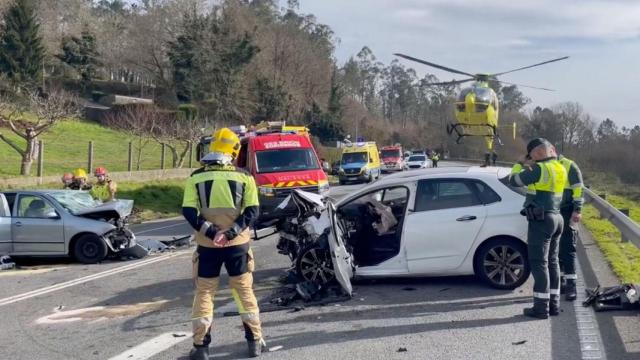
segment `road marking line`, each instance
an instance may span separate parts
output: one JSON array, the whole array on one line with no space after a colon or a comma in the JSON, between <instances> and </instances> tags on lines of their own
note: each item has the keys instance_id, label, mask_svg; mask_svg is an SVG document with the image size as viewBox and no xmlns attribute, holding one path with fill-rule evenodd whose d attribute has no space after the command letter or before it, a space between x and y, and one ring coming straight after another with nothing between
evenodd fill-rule
<instances>
[{"instance_id":1,"label":"road marking line","mask_svg":"<svg viewBox=\"0 0 640 360\"><path fill-rule=\"evenodd\" d=\"M154 231L159 230L165 229L173 227L180 226L187 224L186 222L181 222L179 223L151 229L143 230L144 231L134 232L134 233L136 236L140 234L142 234Z\"/></svg>"},{"instance_id":2,"label":"road marking line","mask_svg":"<svg viewBox=\"0 0 640 360\"><path fill-rule=\"evenodd\" d=\"M580 263L576 267L578 278L576 288L578 295L577 299L572 303L576 314L576 324L578 331L581 355L581 359L606 359L606 354L597 321L595 317L595 313L592 307L584 307L582 304L585 299L585 289L584 276Z\"/></svg>"},{"instance_id":3,"label":"road marking line","mask_svg":"<svg viewBox=\"0 0 640 360\"><path fill-rule=\"evenodd\" d=\"M25 300L45 294L98 279L123 272L172 258L180 255L184 255L184 252L177 252L163 255L131 264L97 273L50 286L5 298L0 299L0 306L6 305Z\"/></svg>"},{"instance_id":4,"label":"road marking line","mask_svg":"<svg viewBox=\"0 0 640 360\"><path fill-rule=\"evenodd\" d=\"M191 338L192 333L188 332L167 332L138 345L120 354L110 358L109 360L143 360L148 359L155 355L160 353L179 343Z\"/></svg>"}]
</instances>

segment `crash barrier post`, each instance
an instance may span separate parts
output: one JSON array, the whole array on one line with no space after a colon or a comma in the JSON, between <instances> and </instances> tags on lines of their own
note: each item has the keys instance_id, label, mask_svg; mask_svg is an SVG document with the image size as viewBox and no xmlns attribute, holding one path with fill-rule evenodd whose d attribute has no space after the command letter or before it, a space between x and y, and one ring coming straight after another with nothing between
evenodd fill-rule
<instances>
[{"instance_id":1,"label":"crash barrier post","mask_svg":"<svg viewBox=\"0 0 640 360\"><path fill-rule=\"evenodd\" d=\"M37 177L41 179L44 175L43 168L44 170L44 144L42 140L39 140L38 145L38 154L37 173Z\"/></svg>"},{"instance_id":2,"label":"crash barrier post","mask_svg":"<svg viewBox=\"0 0 640 360\"><path fill-rule=\"evenodd\" d=\"M161 146L161 158L160 163L161 161L160 168L162 170L166 169L165 168L165 159L166 147L164 143L162 143Z\"/></svg>"},{"instance_id":3,"label":"crash barrier post","mask_svg":"<svg viewBox=\"0 0 640 360\"><path fill-rule=\"evenodd\" d=\"M127 171L130 172L132 171L133 155L133 146L132 142L129 142L128 145L128 162Z\"/></svg>"},{"instance_id":4,"label":"crash barrier post","mask_svg":"<svg viewBox=\"0 0 640 360\"><path fill-rule=\"evenodd\" d=\"M189 168L193 168L193 145L190 141L189 146Z\"/></svg>"},{"instance_id":5,"label":"crash barrier post","mask_svg":"<svg viewBox=\"0 0 640 360\"><path fill-rule=\"evenodd\" d=\"M94 152L94 145L93 141L89 141L88 152L88 165L87 169L89 173L91 173L93 168Z\"/></svg>"},{"instance_id":6,"label":"crash barrier post","mask_svg":"<svg viewBox=\"0 0 640 360\"><path fill-rule=\"evenodd\" d=\"M606 193L601 197L590 189L585 187L584 192L585 201L593 205L600 214L601 218L609 221L621 232L621 240L625 242L631 241L636 247L640 248L640 226L627 215L606 201ZM478 162L478 159L469 159L455 158L448 161L471 162ZM496 164L507 166L512 166L514 163L502 162L496 162Z\"/></svg>"},{"instance_id":7,"label":"crash barrier post","mask_svg":"<svg viewBox=\"0 0 640 360\"><path fill-rule=\"evenodd\" d=\"M619 211L625 215L625 216L630 217L630 209L626 208L617 209L619 210ZM629 242L629 239L625 236L626 235L621 233L621 238L622 242Z\"/></svg>"}]
</instances>

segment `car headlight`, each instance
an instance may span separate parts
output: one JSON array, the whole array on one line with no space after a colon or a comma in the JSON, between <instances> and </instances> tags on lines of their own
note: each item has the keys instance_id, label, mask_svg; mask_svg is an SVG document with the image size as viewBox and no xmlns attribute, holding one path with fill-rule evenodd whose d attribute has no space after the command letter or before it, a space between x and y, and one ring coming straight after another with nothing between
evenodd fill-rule
<instances>
[{"instance_id":1,"label":"car headlight","mask_svg":"<svg viewBox=\"0 0 640 360\"><path fill-rule=\"evenodd\" d=\"M361 172L364 172L365 174L369 174L370 171L371 170L366 167L362 167L364 168L361 168Z\"/></svg>"},{"instance_id":2,"label":"car headlight","mask_svg":"<svg viewBox=\"0 0 640 360\"><path fill-rule=\"evenodd\" d=\"M272 197L275 196L275 189L271 187L262 186L258 186L260 195L268 197Z\"/></svg>"},{"instance_id":3,"label":"car headlight","mask_svg":"<svg viewBox=\"0 0 640 360\"><path fill-rule=\"evenodd\" d=\"M326 192L330 190L329 189L330 187L328 182L323 182L318 185L319 193L321 194Z\"/></svg>"}]
</instances>

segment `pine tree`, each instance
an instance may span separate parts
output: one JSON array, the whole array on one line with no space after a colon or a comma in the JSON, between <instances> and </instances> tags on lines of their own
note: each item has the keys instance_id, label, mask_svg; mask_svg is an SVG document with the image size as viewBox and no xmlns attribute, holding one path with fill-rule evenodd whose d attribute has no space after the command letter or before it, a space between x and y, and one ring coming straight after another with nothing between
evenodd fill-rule
<instances>
[{"instance_id":1,"label":"pine tree","mask_svg":"<svg viewBox=\"0 0 640 360\"><path fill-rule=\"evenodd\" d=\"M39 33L39 24L36 17L33 5L31 0L16 0L14 4L8 9L4 15L2 29L2 34L0 38L0 71L15 83L20 85L33 84L38 80L42 70L42 64L45 54L45 50L42 44L42 39Z\"/></svg>"},{"instance_id":2,"label":"pine tree","mask_svg":"<svg viewBox=\"0 0 640 360\"><path fill-rule=\"evenodd\" d=\"M97 48L95 36L86 28L82 30L81 37L73 36L63 39L62 44L62 54L56 55L59 59L76 70L81 77L82 85L84 89L88 88L96 73L98 66L100 66L99 55Z\"/></svg>"}]
</instances>

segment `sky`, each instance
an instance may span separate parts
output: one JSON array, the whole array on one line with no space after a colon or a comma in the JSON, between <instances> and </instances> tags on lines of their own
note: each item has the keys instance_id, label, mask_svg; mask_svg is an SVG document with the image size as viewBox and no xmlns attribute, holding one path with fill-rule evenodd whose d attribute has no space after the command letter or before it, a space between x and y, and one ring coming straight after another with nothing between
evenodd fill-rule
<instances>
[{"instance_id":1,"label":"sky","mask_svg":"<svg viewBox=\"0 0 640 360\"><path fill-rule=\"evenodd\" d=\"M633 126L640 123L639 106L640 92L636 93L635 89L640 79L640 0L485 0L481 1L453 0L299 0L301 13L314 14L319 22L330 26L339 40L335 54L340 65L367 45L379 60L386 64L395 58L392 53L399 52L471 73L495 73L563 56L571 56L567 60L507 75L501 78L505 81L555 89L554 92L521 88L524 94L531 99L533 105L549 106L566 101L577 101L597 120L611 118L620 126ZM401 59L406 66L413 67L420 75L431 73L444 81L462 77Z\"/></svg>"}]
</instances>

